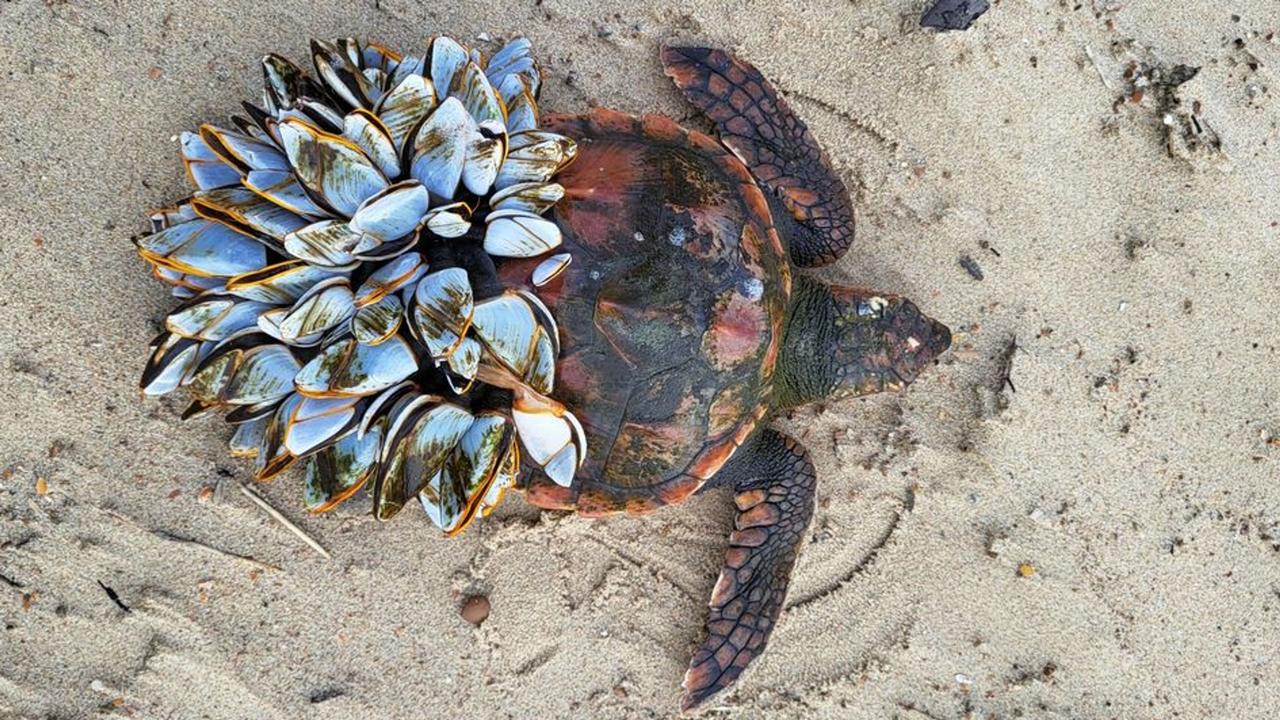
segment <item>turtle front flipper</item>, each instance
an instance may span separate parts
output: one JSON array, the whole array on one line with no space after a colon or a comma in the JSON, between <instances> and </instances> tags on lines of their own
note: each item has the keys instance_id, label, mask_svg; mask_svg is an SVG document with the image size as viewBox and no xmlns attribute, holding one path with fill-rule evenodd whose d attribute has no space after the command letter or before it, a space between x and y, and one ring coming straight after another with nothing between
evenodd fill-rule
<instances>
[{"instance_id":1,"label":"turtle front flipper","mask_svg":"<svg viewBox=\"0 0 1280 720\"><path fill-rule=\"evenodd\" d=\"M780 235L790 236L790 256L801 267L823 266L836 260L851 246L854 230L853 210L845 187L807 128L755 67L721 50L697 47L663 47L660 55L665 70L690 102L706 114L715 124L722 143L737 155L760 183L773 191L771 199L781 206L774 213Z\"/></svg>"},{"instance_id":2,"label":"turtle front flipper","mask_svg":"<svg viewBox=\"0 0 1280 720\"><path fill-rule=\"evenodd\" d=\"M683 682L682 710L689 710L735 682L744 668L763 651L783 605L800 542L813 513L816 476L806 451L792 439L773 430L763 431L750 449L744 447L716 477L714 484L734 486L737 513L724 564L710 600L710 610L706 625L708 636L692 657Z\"/></svg>"}]
</instances>

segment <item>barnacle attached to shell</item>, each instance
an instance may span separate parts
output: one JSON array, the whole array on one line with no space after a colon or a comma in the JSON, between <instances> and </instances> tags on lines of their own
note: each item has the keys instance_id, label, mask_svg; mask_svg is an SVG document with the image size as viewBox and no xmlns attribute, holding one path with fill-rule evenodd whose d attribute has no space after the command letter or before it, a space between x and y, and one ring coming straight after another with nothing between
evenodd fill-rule
<instances>
[{"instance_id":1,"label":"barnacle attached to shell","mask_svg":"<svg viewBox=\"0 0 1280 720\"><path fill-rule=\"evenodd\" d=\"M555 321L543 303L527 290L497 288L489 256L528 258L550 253L562 244L559 227L542 215L564 195L553 177L577 155L573 140L538 129L540 76L526 39L516 38L489 57L440 35L420 57L349 39L311 44L316 79L282 56L264 57L264 107L247 104L230 128L208 124L180 136L182 160L196 189L192 196L152 216L152 232L135 239L141 255L184 302L166 318L164 330L153 341L140 387L150 396L185 388L193 398L185 416L219 409L235 427L230 452L255 459L256 478L267 481L301 458L306 460L304 503L313 512L330 509L368 486L377 518L388 519L416 496L432 521L451 534L496 506L528 457L556 482L568 486L585 455L585 437L577 420L552 398L559 339ZM546 283L569 263L568 254L551 255L535 273L535 285Z\"/></svg>"}]
</instances>

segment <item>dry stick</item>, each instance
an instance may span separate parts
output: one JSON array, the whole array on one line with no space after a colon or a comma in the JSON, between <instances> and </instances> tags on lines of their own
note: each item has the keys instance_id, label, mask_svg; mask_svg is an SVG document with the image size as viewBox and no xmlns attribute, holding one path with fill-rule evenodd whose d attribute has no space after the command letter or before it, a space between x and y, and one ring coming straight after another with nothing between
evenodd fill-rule
<instances>
[{"instance_id":1,"label":"dry stick","mask_svg":"<svg viewBox=\"0 0 1280 720\"><path fill-rule=\"evenodd\" d=\"M241 481L238 486L242 493L261 508L270 516L296 535L326 559L331 559L330 553L326 550L314 539L299 527L289 520L272 506L260 495Z\"/></svg>"}]
</instances>

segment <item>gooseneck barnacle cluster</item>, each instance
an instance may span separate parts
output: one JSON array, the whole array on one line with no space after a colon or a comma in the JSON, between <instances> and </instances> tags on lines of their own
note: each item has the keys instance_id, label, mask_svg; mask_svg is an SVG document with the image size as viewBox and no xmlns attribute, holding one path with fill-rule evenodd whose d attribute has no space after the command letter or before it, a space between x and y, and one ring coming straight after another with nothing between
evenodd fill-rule
<instances>
[{"instance_id":1,"label":"gooseneck barnacle cluster","mask_svg":"<svg viewBox=\"0 0 1280 720\"><path fill-rule=\"evenodd\" d=\"M154 340L140 386L150 396L186 389L192 400L184 416L221 410L235 427L230 452L254 459L257 479L268 480L299 460L305 461L305 506L325 511L367 487L377 518L388 519L416 496L432 521L451 534L496 506L527 458L556 482L568 486L586 454L585 436L575 417L552 398L559 341L555 318L531 290L498 287L492 258L548 256L533 274L534 285L545 283L568 265L557 224L543 216L564 194L554 178L577 154L573 140L538 129L541 76L526 39L516 37L490 57L440 35L419 56L349 39L311 43L315 78L282 56L265 56L263 106L246 103L230 129L209 124L180 136L182 159L196 191L176 205L153 213L151 233L136 238L139 253L184 302L166 317L163 330Z\"/></svg>"}]
</instances>

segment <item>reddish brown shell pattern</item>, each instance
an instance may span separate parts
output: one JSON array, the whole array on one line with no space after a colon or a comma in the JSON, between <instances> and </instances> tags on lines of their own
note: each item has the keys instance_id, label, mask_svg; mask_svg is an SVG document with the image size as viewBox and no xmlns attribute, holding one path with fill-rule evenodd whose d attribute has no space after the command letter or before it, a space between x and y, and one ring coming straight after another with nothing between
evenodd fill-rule
<instances>
[{"instance_id":1,"label":"reddish brown shell pattern","mask_svg":"<svg viewBox=\"0 0 1280 720\"><path fill-rule=\"evenodd\" d=\"M566 489L537 474L526 481L527 499L544 508L575 509L584 514L643 513L684 500L716 473L766 416L791 287L790 268L763 195L746 168L715 140L655 114L639 117L599 109L588 115L546 118L549 129L577 140L579 158L557 178L566 194L553 211L573 264L539 291L559 322L562 345L556 380L557 396L581 420L588 438L589 455L573 484ZM534 262L507 262L498 270L508 282L527 282Z\"/></svg>"}]
</instances>

